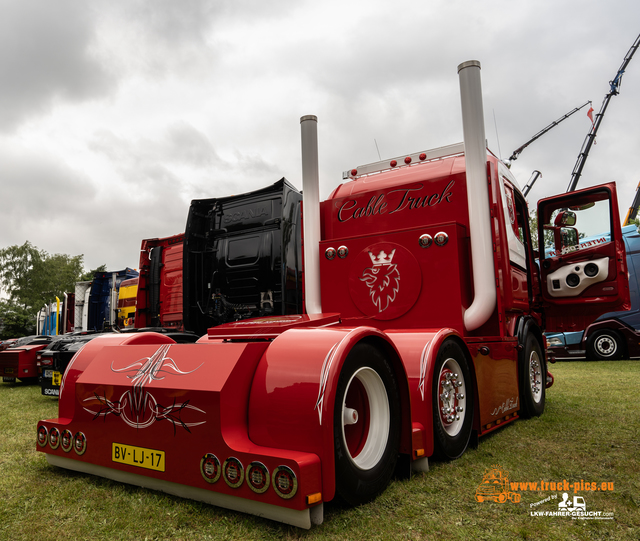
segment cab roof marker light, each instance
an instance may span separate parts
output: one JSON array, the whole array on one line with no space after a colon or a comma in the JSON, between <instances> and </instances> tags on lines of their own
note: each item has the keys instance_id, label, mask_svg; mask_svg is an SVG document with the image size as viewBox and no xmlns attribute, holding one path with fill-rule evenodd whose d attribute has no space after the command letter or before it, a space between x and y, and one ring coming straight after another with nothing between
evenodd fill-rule
<instances>
[{"instance_id":1,"label":"cab roof marker light","mask_svg":"<svg viewBox=\"0 0 640 541\"><path fill-rule=\"evenodd\" d=\"M409 167L418 165L422 163L446 157L464 154L464 143L458 143L450 145L399 157L389 160L385 160L369 164L361 165L355 168L343 172L343 180L352 180L359 177L391 170L391 169Z\"/></svg>"}]
</instances>

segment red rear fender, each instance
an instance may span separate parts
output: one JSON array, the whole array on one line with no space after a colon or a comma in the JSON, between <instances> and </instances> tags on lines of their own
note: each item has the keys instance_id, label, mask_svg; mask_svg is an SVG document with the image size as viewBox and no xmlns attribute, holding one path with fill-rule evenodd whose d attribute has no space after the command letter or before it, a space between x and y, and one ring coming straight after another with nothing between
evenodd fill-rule
<instances>
[{"instance_id":1,"label":"red rear fender","mask_svg":"<svg viewBox=\"0 0 640 541\"><path fill-rule=\"evenodd\" d=\"M292 329L285 332L273 341L260 362L251 387L249 407L249 437L256 444L265 446L313 453L319 456L322 464L323 498L327 502L334 497L335 489L333 422L335 395L341 368L349 352L357 342L368 337L377 337L388 342L383 333L367 326L352 329L336 328L304 329Z\"/></svg>"}]
</instances>

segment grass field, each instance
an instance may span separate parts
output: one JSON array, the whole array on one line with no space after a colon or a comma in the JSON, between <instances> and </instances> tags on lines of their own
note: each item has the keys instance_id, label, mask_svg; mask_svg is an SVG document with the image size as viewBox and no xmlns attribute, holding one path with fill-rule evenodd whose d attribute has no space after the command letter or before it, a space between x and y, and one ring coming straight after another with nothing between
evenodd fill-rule
<instances>
[{"instance_id":1,"label":"grass field","mask_svg":"<svg viewBox=\"0 0 640 541\"><path fill-rule=\"evenodd\" d=\"M35 429L38 419L57 417L57 401L41 395L38 385L0 384L0 540L56 540L60 539L105 540L202 540L251 539L360 540L575 539L638 540L640 533L640 362L621 361L590 363L558 363L550 368L557 381L547 393L547 406L543 417L514 423L481 440L478 449L469 449L461 459L448 463L431 463L431 471L403 481L394 481L378 499L367 505L348 510L326 503L324 524L308 531L118 483L49 466L43 453L36 452ZM518 483L521 502L477 502L474 496L486 470L496 465L507 471L510 483ZM531 516L532 511L556 511L564 489L539 486L542 481L562 484L565 479L572 486L568 495L584 497L587 512L601 512L605 518L581 520L557 516ZM593 483L608 490L581 490L585 482ZM529 490L530 484L538 482L537 490ZM573 483L582 481L578 493Z\"/></svg>"}]
</instances>

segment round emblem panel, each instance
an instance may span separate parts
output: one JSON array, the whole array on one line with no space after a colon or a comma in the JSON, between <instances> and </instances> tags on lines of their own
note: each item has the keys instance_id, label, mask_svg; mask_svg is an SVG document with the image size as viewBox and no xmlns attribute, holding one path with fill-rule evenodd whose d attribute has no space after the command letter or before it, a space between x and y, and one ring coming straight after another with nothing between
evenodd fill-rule
<instances>
[{"instance_id":1,"label":"round emblem panel","mask_svg":"<svg viewBox=\"0 0 640 541\"><path fill-rule=\"evenodd\" d=\"M379 242L368 246L356 256L350 268L349 287L351 298L359 310L367 316L381 320L389 320L399 318L408 312L414 305L421 291L422 276L419 265L412 253L401 245L389 242Z\"/></svg>"}]
</instances>

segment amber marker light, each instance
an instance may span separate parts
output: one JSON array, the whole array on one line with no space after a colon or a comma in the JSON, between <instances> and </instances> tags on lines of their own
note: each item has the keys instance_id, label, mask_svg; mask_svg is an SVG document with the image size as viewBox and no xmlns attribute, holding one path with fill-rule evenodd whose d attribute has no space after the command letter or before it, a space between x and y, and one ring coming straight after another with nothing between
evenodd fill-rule
<instances>
[{"instance_id":1,"label":"amber marker light","mask_svg":"<svg viewBox=\"0 0 640 541\"><path fill-rule=\"evenodd\" d=\"M320 492L309 495L306 496L307 505L312 505L320 502L322 498L321 493L322 492Z\"/></svg>"},{"instance_id":2,"label":"amber marker light","mask_svg":"<svg viewBox=\"0 0 640 541\"><path fill-rule=\"evenodd\" d=\"M425 455L425 450L423 449L417 449L413 452L415 452L416 459L417 458L421 457Z\"/></svg>"}]
</instances>

